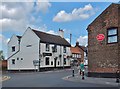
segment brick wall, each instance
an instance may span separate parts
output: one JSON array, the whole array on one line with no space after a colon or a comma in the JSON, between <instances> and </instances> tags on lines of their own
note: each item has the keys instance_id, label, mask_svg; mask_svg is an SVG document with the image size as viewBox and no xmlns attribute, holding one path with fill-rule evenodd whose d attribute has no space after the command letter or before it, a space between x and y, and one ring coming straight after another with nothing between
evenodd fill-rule
<instances>
[{"instance_id":1,"label":"brick wall","mask_svg":"<svg viewBox=\"0 0 120 89\"><path fill-rule=\"evenodd\" d=\"M90 72L103 73L115 73L118 68L119 62L120 64L120 41L119 42L119 43L113 44L107 44L107 29L111 27L118 27L118 33L119 37L118 39L120 40L120 27L120 23L117 22L120 22L120 18L117 17L120 17L120 4L111 4L107 9L103 11L103 13L98 16L88 27L88 69L89 67L88 71ZM105 39L101 42L101 44L97 41L96 36L99 34L103 34L105 35ZM119 10L118 8L119 6ZM119 11L119 15L118 13ZM119 23L119 27L118 25Z\"/></svg>"}]
</instances>

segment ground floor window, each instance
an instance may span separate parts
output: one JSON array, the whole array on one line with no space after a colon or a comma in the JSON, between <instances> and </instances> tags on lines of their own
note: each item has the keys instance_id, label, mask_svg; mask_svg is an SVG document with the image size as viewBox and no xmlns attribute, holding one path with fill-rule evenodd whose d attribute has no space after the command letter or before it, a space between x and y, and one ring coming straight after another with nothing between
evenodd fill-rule
<instances>
[{"instance_id":1,"label":"ground floor window","mask_svg":"<svg viewBox=\"0 0 120 89\"><path fill-rule=\"evenodd\" d=\"M58 60L58 64L59 66L59 62Z\"/></svg>"},{"instance_id":2,"label":"ground floor window","mask_svg":"<svg viewBox=\"0 0 120 89\"><path fill-rule=\"evenodd\" d=\"M66 58L64 58L64 64L66 64Z\"/></svg>"},{"instance_id":3,"label":"ground floor window","mask_svg":"<svg viewBox=\"0 0 120 89\"><path fill-rule=\"evenodd\" d=\"M51 61L51 65L53 65L53 61Z\"/></svg>"},{"instance_id":4,"label":"ground floor window","mask_svg":"<svg viewBox=\"0 0 120 89\"><path fill-rule=\"evenodd\" d=\"M46 57L45 62L46 65L49 65L49 57Z\"/></svg>"}]
</instances>

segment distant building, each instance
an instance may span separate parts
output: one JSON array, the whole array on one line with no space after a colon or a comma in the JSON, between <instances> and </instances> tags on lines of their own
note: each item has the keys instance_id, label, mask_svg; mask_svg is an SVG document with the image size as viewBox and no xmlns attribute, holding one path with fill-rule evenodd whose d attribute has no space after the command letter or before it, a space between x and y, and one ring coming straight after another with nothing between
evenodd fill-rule
<instances>
[{"instance_id":1,"label":"distant building","mask_svg":"<svg viewBox=\"0 0 120 89\"><path fill-rule=\"evenodd\" d=\"M120 67L120 4L112 4L102 12L88 27L87 29L88 31L88 76L108 77L115 77L115 73ZM103 41L99 42L96 38L98 34L103 34L105 37Z\"/></svg>"},{"instance_id":2,"label":"distant building","mask_svg":"<svg viewBox=\"0 0 120 89\"><path fill-rule=\"evenodd\" d=\"M2 70L4 71L4 70L7 70L7 60L0 60L0 67L2 67L0 68ZM1 68L2 68L2 69Z\"/></svg>"},{"instance_id":3,"label":"distant building","mask_svg":"<svg viewBox=\"0 0 120 89\"><path fill-rule=\"evenodd\" d=\"M57 68L70 67L70 61L69 57L71 54L70 49L71 45L64 39L64 32L63 30L59 30L59 34L61 35L54 35L39 31L32 29L29 26L23 35L24 36L19 36L13 35L8 43L8 70L25 70L44 69ZM34 66L37 65L36 67Z\"/></svg>"},{"instance_id":4,"label":"distant building","mask_svg":"<svg viewBox=\"0 0 120 89\"><path fill-rule=\"evenodd\" d=\"M79 65L82 60L84 63L84 48L83 50L84 47L79 45L79 41L78 43L77 41L75 47L72 47L70 48L72 56L72 59L77 60L77 61Z\"/></svg>"}]
</instances>

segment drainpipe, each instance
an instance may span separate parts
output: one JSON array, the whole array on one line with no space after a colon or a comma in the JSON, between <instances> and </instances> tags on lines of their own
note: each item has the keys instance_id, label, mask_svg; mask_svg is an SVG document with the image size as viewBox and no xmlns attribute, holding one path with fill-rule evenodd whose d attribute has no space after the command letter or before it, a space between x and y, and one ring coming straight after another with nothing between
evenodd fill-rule
<instances>
[{"instance_id":1,"label":"drainpipe","mask_svg":"<svg viewBox=\"0 0 120 89\"><path fill-rule=\"evenodd\" d=\"M61 44L60 46L60 56L61 54L60 59L60 68L61 66L61 60L62 56L61 51Z\"/></svg>"},{"instance_id":2,"label":"drainpipe","mask_svg":"<svg viewBox=\"0 0 120 89\"><path fill-rule=\"evenodd\" d=\"M38 70L40 73L40 63L41 59L40 48L40 38L39 40L39 63Z\"/></svg>"}]
</instances>

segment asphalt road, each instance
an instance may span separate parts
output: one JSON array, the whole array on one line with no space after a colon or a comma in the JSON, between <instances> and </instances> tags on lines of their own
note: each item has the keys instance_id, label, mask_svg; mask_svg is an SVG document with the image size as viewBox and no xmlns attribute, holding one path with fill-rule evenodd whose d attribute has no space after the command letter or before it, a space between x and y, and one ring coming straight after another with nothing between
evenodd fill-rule
<instances>
[{"instance_id":1,"label":"asphalt road","mask_svg":"<svg viewBox=\"0 0 120 89\"><path fill-rule=\"evenodd\" d=\"M112 87L112 86L104 84L101 85L101 84L84 83L82 82L75 82L62 79L64 77L72 74L72 71L70 70L63 70L61 71L44 72L39 72L23 73L11 73L3 74L11 77L9 80L5 81L3 81L2 86L5 87ZM77 72L78 71L74 72L77 73Z\"/></svg>"}]
</instances>

